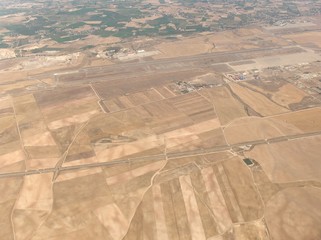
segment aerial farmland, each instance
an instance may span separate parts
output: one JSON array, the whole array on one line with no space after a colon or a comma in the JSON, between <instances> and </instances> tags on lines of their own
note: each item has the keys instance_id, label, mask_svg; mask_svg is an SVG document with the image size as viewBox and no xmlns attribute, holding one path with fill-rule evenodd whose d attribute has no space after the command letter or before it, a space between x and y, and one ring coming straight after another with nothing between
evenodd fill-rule
<instances>
[{"instance_id":1,"label":"aerial farmland","mask_svg":"<svg viewBox=\"0 0 321 240\"><path fill-rule=\"evenodd\" d=\"M32 10L29 0L24 3L18 1L1 3L0 24L0 240L108 239L113 240L173 240L177 239L202 240L282 240L286 239L307 240L321 239L321 88L320 2L311 0L311 6L297 1L271 1L280 8L268 8L262 3L230 1L119 1L99 1L92 3L67 1L47 2L36 1ZM223 15L228 7L231 14Z\"/></svg>"}]
</instances>

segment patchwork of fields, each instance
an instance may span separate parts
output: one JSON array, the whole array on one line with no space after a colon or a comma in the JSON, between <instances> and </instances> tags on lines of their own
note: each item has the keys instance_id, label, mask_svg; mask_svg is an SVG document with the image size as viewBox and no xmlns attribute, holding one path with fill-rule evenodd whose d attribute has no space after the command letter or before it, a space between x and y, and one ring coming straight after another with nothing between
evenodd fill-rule
<instances>
[{"instance_id":1,"label":"patchwork of fields","mask_svg":"<svg viewBox=\"0 0 321 240\"><path fill-rule=\"evenodd\" d=\"M305 69L306 74L300 77L292 68L320 68L317 58L298 59L287 66L275 69L273 63L248 71L249 65L257 65L267 51L271 56L286 61L290 54L309 54L320 57L317 53L311 53L300 47L294 46L269 50L252 50L167 59L117 64L113 66L99 66L70 71L39 73L32 78L8 81L1 84L0 119L0 239L33 240L84 239L189 239L196 240L261 239L320 239L321 179L320 145L321 139L321 99L314 81L317 77L308 78L310 73ZM291 39L301 42L300 35L290 35ZM172 46L162 45L167 50ZM42 85L37 82L43 79Z\"/></svg>"}]
</instances>

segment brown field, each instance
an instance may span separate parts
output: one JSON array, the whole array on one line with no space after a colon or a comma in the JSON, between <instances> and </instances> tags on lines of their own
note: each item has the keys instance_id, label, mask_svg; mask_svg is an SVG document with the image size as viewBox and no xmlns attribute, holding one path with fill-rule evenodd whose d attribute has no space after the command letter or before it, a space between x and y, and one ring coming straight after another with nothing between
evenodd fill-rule
<instances>
[{"instance_id":1,"label":"brown field","mask_svg":"<svg viewBox=\"0 0 321 240\"><path fill-rule=\"evenodd\" d=\"M287 38L292 40L299 44L313 44L318 47L320 48L321 46L321 32L305 32L303 33L299 33L287 35L283 35L284 38Z\"/></svg>"},{"instance_id":2,"label":"brown field","mask_svg":"<svg viewBox=\"0 0 321 240\"><path fill-rule=\"evenodd\" d=\"M0 157L0 161L1 163L0 168L0 172L6 172L10 170L11 169L12 171L21 169L21 164L24 165L26 157L25 154L22 149L19 148L19 146L14 148L13 145L17 145L20 143L18 142L14 142L11 144L4 144L2 145L8 153L2 153Z\"/></svg>"},{"instance_id":3,"label":"brown field","mask_svg":"<svg viewBox=\"0 0 321 240\"><path fill-rule=\"evenodd\" d=\"M272 198L266 207L266 222L269 227L270 236L274 239L293 239L297 240L302 239L318 239L321 237L320 224L321 214L320 216L321 200L320 189L309 187L311 188L290 188L282 191Z\"/></svg>"},{"instance_id":4,"label":"brown field","mask_svg":"<svg viewBox=\"0 0 321 240\"><path fill-rule=\"evenodd\" d=\"M75 239L128 240L134 239L163 240L219 240L320 239L320 175L321 109L305 102L307 98L318 98L312 95L287 82L299 75L298 70L282 68L280 78L271 83L271 75L275 69L271 68L255 72L261 77L239 83L232 82L221 73L231 71L235 68L258 64L262 67L276 64L273 59L291 64L290 56L303 56L304 49L296 46L282 47L291 44L284 39L270 35L266 29L252 27L244 29L200 34L193 37L183 37L175 41L165 38L161 44L155 37L145 40L139 38L125 47L130 50L141 43L149 51L158 49L163 52L155 58L164 58L154 61L148 59L118 64L116 60L97 60L81 55L72 66L40 66L32 73L18 69L1 73L0 118L0 239L17 240L71 240ZM0 62L1 71L11 67L24 66L30 69L43 58L32 61L27 57ZM92 43L92 38L100 44L116 43L121 39L89 37L74 43L73 48ZM160 3L161 11L174 13L180 11L176 5L172 8ZM221 54L195 56L191 55L215 51ZM105 51L107 45L100 45L94 50ZM165 59L181 55L179 60ZM70 47L73 43L55 45ZM246 75L254 78L254 70ZM141 25L148 19L138 19ZM312 57L317 53L305 52ZM309 66L301 65L304 72ZM294 61L307 60L299 58Z\"/></svg>"},{"instance_id":5,"label":"brown field","mask_svg":"<svg viewBox=\"0 0 321 240\"><path fill-rule=\"evenodd\" d=\"M51 179L52 181L52 174L44 174L40 175L35 175L26 177L22 186L19 198L17 200L15 206L16 209L26 210L30 209L35 210L39 210L50 211L52 203L52 193L51 188L52 184ZM34 188L35 184L39 187Z\"/></svg>"},{"instance_id":6,"label":"brown field","mask_svg":"<svg viewBox=\"0 0 321 240\"><path fill-rule=\"evenodd\" d=\"M111 160L121 158L128 156L136 155L140 152L150 151L154 148L162 148L165 140L169 151L183 151L188 143L190 150L200 147L211 147L225 144L224 137L220 129L220 124L210 103L200 95L193 93L192 94L184 95L173 98L168 101L164 100L151 103L129 109L120 113L113 113L108 116L101 114L91 120L78 138L75 143L75 148L79 149L80 144L83 151L83 155L79 152L72 153L74 148L69 149L70 157L67 157L66 165L73 165L86 162ZM93 149L95 153L92 152L92 148L89 144L95 144ZM115 117L118 119L116 122Z\"/></svg>"},{"instance_id":7,"label":"brown field","mask_svg":"<svg viewBox=\"0 0 321 240\"><path fill-rule=\"evenodd\" d=\"M93 84L93 86L98 93L101 98L105 100L108 100L112 98L127 94L131 94L137 92L144 91L151 88L160 87L172 82L185 81L192 79L197 76L204 74L204 70L184 70L184 71L164 73L155 74L151 75L152 74L136 77L125 77L121 79Z\"/></svg>"},{"instance_id":8,"label":"brown field","mask_svg":"<svg viewBox=\"0 0 321 240\"><path fill-rule=\"evenodd\" d=\"M260 92L265 95L269 95L269 98L273 101L287 108L290 108L292 103L293 104L300 103L304 98L308 96L305 92L291 84L287 83L280 83L281 87L280 85L277 90L270 91L269 89L264 89L270 87L270 85L275 85L269 81L270 82L266 82L263 86L257 86L258 84L251 82L243 82L244 85L254 89Z\"/></svg>"},{"instance_id":9,"label":"brown field","mask_svg":"<svg viewBox=\"0 0 321 240\"><path fill-rule=\"evenodd\" d=\"M320 120L321 114L321 109L319 108L312 108L314 109L309 109L296 112L288 113L272 117L272 118L290 125L294 126L304 132L311 132L320 131L321 129L321 124Z\"/></svg>"},{"instance_id":10,"label":"brown field","mask_svg":"<svg viewBox=\"0 0 321 240\"><path fill-rule=\"evenodd\" d=\"M14 114L14 109L11 102L12 101L4 100L1 105L2 110L3 114L0 117L0 172L4 172L17 171L21 170L21 167L25 165L26 155L22 148L22 143L19 135L19 131L17 127L17 119Z\"/></svg>"},{"instance_id":11,"label":"brown field","mask_svg":"<svg viewBox=\"0 0 321 240\"><path fill-rule=\"evenodd\" d=\"M261 29L257 28L249 28L240 30L219 32L214 34L203 34L200 36L179 39L175 41L169 42L163 42L153 47L161 52L161 54L155 56L156 59L162 58L166 58L182 56L188 56L192 55L205 53L210 52L217 52L238 50L251 49L262 47L283 46L289 45L286 41L280 38L272 37L271 35L264 33ZM253 40L253 35L260 36L262 39L259 41Z\"/></svg>"},{"instance_id":12,"label":"brown field","mask_svg":"<svg viewBox=\"0 0 321 240\"><path fill-rule=\"evenodd\" d=\"M152 102L160 101L161 100L165 98L159 92L154 89L144 91L130 94L127 96L120 96L120 97L104 101L103 103L104 103L109 112L116 112L125 109L140 105L146 104Z\"/></svg>"},{"instance_id":13,"label":"brown field","mask_svg":"<svg viewBox=\"0 0 321 240\"><path fill-rule=\"evenodd\" d=\"M0 204L8 210L2 214L3 224L9 231L0 233L8 240L12 237L10 214L12 214L15 238L46 239L134 239L138 236L149 239L176 239L182 236L187 239L227 239L232 237L240 239L268 239L266 224L260 219L266 215L269 228L275 225L268 220L270 212L264 211L262 199L268 199L263 204L273 204L273 193L255 185L257 177L253 178L252 173L240 158L228 151L188 157L180 157L167 160L165 155L161 160L147 159L118 165L63 172L52 183L53 173L27 176L19 187L20 195L14 195L14 199ZM295 127L270 118L254 118L238 116L230 117L215 112L216 107L227 98L236 109L240 109L240 104L230 94L227 89L222 87L163 99L154 96L162 96L154 90L135 93L125 96L130 103L122 111L113 113L99 113L92 117L88 123L71 122L56 128L49 128L51 120L60 121L52 114L56 110L64 120L67 116L57 106L73 106L72 114L81 113L87 102L98 102L89 89L78 89L84 92L85 98L71 97L65 89L60 92L51 92L51 97L46 98L38 93L35 98L30 95L15 98L13 102L17 109L19 122L24 124L21 130L24 145L29 157L27 164L27 169L54 167L67 149L63 166L76 166L82 164L111 161L116 159L178 153L225 145L225 136L232 143L296 133L301 132ZM274 151L280 152L280 159L274 160L281 164L290 153L281 153L286 148L297 157L302 152L309 151L308 160L321 154L311 150L316 148L318 141L308 142L290 148L282 146ZM271 157L265 160L255 154L258 146L247 154L259 162L270 177L266 163ZM219 119L220 115L230 120L223 133ZM146 102L142 105L134 106L136 98ZM33 121L28 121L29 109L34 112ZM3 102L4 110L10 106L9 102ZM12 116L4 117L3 121L12 121ZM16 156L24 157L21 151L16 150ZM11 155L3 155L4 159L9 159ZM307 168L305 172L312 173L311 169ZM267 133L261 133L260 129L264 129ZM321 175L315 170L315 176ZM301 158L294 162L302 162Z\"/></svg>"},{"instance_id":14,"label":"brown field","mask_svg":"<svg viewBox=\"0 0 321 240\"><path fill-rule=\"evenodd\" d=\"M205 41L206 37L196 37L198 38L193 38L181 40L177 40L176 42L165 42L155 46L156 49L162 53L160 54L159 54L154 57L155 59L168 58L182 56L188 56L192 55L205 53L210 52L213 48L213 43Z\"/></svg>"},{"instance_id":15,"label":"brown field","mask_svg":"<svg viewBox=\"0 0 321 240\"><path fill-rule=\"evenodd\" d=\"M300 103L304 98L308 96L306 93L292 85L293 84L286 84L279 89L279 91L272 96L272 100L276 102L285 107L290 108L291 104Z\"/></svg>"},{"instance_id":16,"label":"brown field","mask_svg":"<svg viewBox=\"0 0 321 240\"><path fill-rule=\"evenodd\" d=\"M79 88L65 88L67 89L53 91L49 94L40 93L35 95L35 97L43 115L44 115L44 119L50 129L55 129L71 125L75 123L82 123L87 121L91 116L96 114L101 111L97 105L98 100L94 93L90 87L81 87Z\"/></svg>"},{"instance_id":17,"label":"brown field","mask_svg":"<svg viewBox=\"0 0 321 240\"><path fill-rule=\"evenodd\" d=\"M176 96L176 94L172 92L169 88L165 86L160 86L162 87L158 87L154 89L165 98L168 98Z\"/></svg>"},{"instance_id":18,"label":"brown field","mask_svg":"<svg viewBox=\"0 0 321 240\"><path fill-rule=\"evenodd\" d=\"M169 100L169 103L173 105L174 107L188 116L193 120L196 122L205 121L214 118L216 118L216 114L211 103L206 100L201 94L195 93L189 93L191 94L178 96Z\"/></svg>"},{"instance_id":19,"label":"brown field","mask_svg":"<svg viewBox=\"0 0 321 240\"><path fill-rule=\"evenodd\" d=\"M235 239L245 240L249 240L260 239L265 240L269 239L269 237L267 231L266 226L263 221L259 221L249 224L241 224L234 227L233 231L233 235L231 234L233 237L234 235Z\"/></svg>"},{"instance_id":20,"label":"brown field","mask_svg":"<svg viewBox=\"0 0 321 240\"><path fill-rule=\"evenodd\" d=\"M247 117L238 119L230 123L229 125L225 126L224 132L226 139L229 144L233 144L251 141L261 140L278 137L297 134L302 133L302 131L294 126L290 124L285 123L281 121L270 118Z\"/></svg>"},{"instance_id":21,"label":"brown field","mask_svg":"<svg viewBox=\"0 0 321 240\"><path fill-rule=\"evenodd\" d=\"M178 235L189 236L193 239L208 239L229 229L232 223L238 219L251 219L259 214L261 207L256 194L255 190L252 185L247 185L249 195L247 196L254 204L251 210L246 210L242 204L245 199L243 199L244 195L238 195L241 193L234 190L242 188L232 176L232 169L238 166L245 174L248 174L247 169L241 166L237 160L232 160L223 165L219 164L212 167L204 167L201 171L188 165L182 166L179 172L174 169L160 174L160 178L155 181L161 181L160 185L153 186L152 191L154 196L159 196L163 202L154 200L154 210L159 209L159 203L163 204L163 209L158 210L155 214L163 216L164 222L159 224L168 231L160 232L158 228L144 230L145 218L141 218L139 212L142 211L143 216L147 207L143 198L141 207L134 217L128 232L129 237L135 234L134 226L136 226L146 234L150 234L154 235L154 239L161 239L157 236L165 236L166 239L176 239ZM145 198L149 198L146 192ZM179 225L175 228L175 222ZM172 198L173 202L167 200ZM209 208L212 209L210 213ZM244 210L248 213L245 214ZM146 204L150 202L146 201Z\"/></svg>"},{"instance_id":22,"label":"brown field","mask_svg":"<svg viewBox=\"0 0 321 240\"><path fill-rule=\"evenodd\" d=\"M218 88L213 88L203 92L207 95L208 95L208 99L214 104L216 113L217 113L221 123L223 125L227 124L233 120L238 118L247 116L244 107L238 100L234 98L228 88L224 87L216 87Z\"/></svg>"},{"instance_id":23,"label":"brown field","mask_svg":"<svg viewBox=\"0 0 321 240\"><path fill-rule=\"evenodd\" d=\"M276 104L269 100L268 98L261 94L253 91L247 88L235 83L231 83L230 86L233 92L243 100L241 101L243 101L257 112L263 116L275 115L276 114L283 113L288 111L287 109Z\"/></svg>"},{"instance_id":24,"label":"brown field","mask_svg":"<svg viewBox=\"0 0 321 240\"><path fill-rule=\"evenodd\" d=\"M234 50L243 49L248 49L261 47L276 46L284 46L289 45L284 39L275 37L267 33L260 28L256 27L250 27L246 28L243 28L230 31L226 31L214 34L208 37L213 40L218 49ZM253 39L254 35L261 39Z\"/></svg>"},{"instance_id":25,"label":"brown field","mask_svg":"<svg viewBox=\"0 0 321 240\"><path fill-rule=\"evenodd\" d=\"M310 137L306 138L298 139L285 142L257 146L251 151L246 153L247 156L254 159L259 162L271 181L276 182L306 181L308 180L321 181L321 164L319 160L319 157L321 153L320 143L321 139L320 137Z\"/></svg>"},{"instance_id":26,"label":"brown field","mask_svg":"<svg viewBox=\"0 0 321 240\"><path fill-rule=\"evenodd\" d=\"M80 237L80 239L92 238L99 239L130 239L140 234L147 236L151 239L175 239L179 236L193 237L191 239L208 239L218 234L222 234L232 226L232 222L243 221L251 221L260 217L263 209L249 171L238 158L214 165L200 165L201 170L190 165L177 166L158 175L154 173L165 165L165 161L130 166L126 165L104 168L106 182L102 173L88 173L82 176L57 182L54 186L54 198L53 209L49 216L34 234L34 240L45 234L52 239L58 239L62 234L68 238ZM258 223L252 226L243 225L235 229L235 234L240 235L257 231L264 237L265 226ZM242 172L242 183L235 173L235 169ZM154 185L150 187L152 176L156 176ZM91 231L94 225L96 230L103 227L104 231ZM53 222L57 224L57 228L49 227ZM64 221L62 221L61 210L65 213ZM252 203L250 208L247 204L248 200ZM77 211L77 219L73 218ZM110 215L114 216L111 221ZM178 159L172 161L182 161Z\"/></svg>"},{"instance_id":27,"label":"brown field","mask_svg":"<svg viewBox=\"0 0 321 240\"><path fill-rule=\"evenodd\" d=\"M99 66L103 66L113 64L110 60L106 59L92 59L89 64L91 67Z\"/></svg>"},{"instance_id":28,"label":"brown field","mask_svg":"<svg viewBox=\"0 0 321 240\"><path fill-rule=\"evenodd\" d=\"M2 230L0 232L0 238L3 239L13 240L14 239L13 228L11 221L11 215L14 208L15 202L19 195L19 192L23 182L23 178L7 178L5 179L0 179L0 189L2 197L1 196L0 203L0 211L1 215L0 220L0 225Z\"/></svg>"}]
</instances>

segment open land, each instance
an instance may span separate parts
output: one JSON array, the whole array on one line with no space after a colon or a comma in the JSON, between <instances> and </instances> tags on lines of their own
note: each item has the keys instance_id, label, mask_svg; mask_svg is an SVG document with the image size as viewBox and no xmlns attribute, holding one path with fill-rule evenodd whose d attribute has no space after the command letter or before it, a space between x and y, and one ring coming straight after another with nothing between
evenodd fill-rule
<instances>
[{"instance_id":1,"label":"open land","mask_svg":"<svg viewBox=\"0 0 321 240\"><path fill-rule=\"evenodd\" d=\"M221 240L240 239L249 240L320 239L321 179L320 147L321 137L321 55L318 4L312 10L308 4L287 5L287 16L277 10L275 15L265 12L265 18L259 20L257 10L264 9L264 2L253 8L250 2L232 16L212 15L227 7L228 3L214 4L199 2L195 6L178 0L169 8L166 1L143 1L141 8L125 6L121 3L110 3L106 11L99 5L86 8L64 4L58 0L56 7L67 22L77 17L79 23L72 25L57 21L56 25L41 18L48 26L55 26L55 34L49 36L46 28L39 25L40 17L32 18L26 3L6 3L7 12L0 12L0 39L4 43L0 51L0 226L0 239L30 240L87 239L159 239ZM27 24L33 33L23 31L19 24ZM207 11L207 18L201 21L198 14ZM108 26L107 19L113 19L113 26ZM41 8L43 3L39 2L33 8ZM248 26L246 20L255 23ZM220 26L220 31L213 33Z\"/></svg>"}]
</instances>

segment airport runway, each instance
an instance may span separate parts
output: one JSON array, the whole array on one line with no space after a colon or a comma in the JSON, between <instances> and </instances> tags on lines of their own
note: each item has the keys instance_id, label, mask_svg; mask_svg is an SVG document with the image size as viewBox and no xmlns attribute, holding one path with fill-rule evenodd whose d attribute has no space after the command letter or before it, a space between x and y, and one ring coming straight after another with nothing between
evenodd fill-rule
<instances>
[{"instance_id":1,"label":"airport runway","mask_svg":"<svg viewBox=\"0 0 321 240\"><path fill-rule=\"evenodd\" d=\"M238 51L218 52L208 53L190 56L163 59L149 60L145 61L143 60L132 62L118 62L115 64L97 67L71 68L59 72L53 71L48 72L33 76L36 78L41 78L54 77L60 81L58 82L68 83L87 82L85 83L104 81L115 80L118 78L124 78L124 76L133 76L133 72L135 75L148 74L155 74L157 71L162 72L168 72L186 69L201 68L210 68L216 65L224 64L230 62L234 62L247 60L255 58L254 54L267 56L271 56L281 54L288 54L296 52L305 52L305 50L298 46L292 46L288 47L278 47L268 48L250 49Z\"/></svg>"}]
</instances>

